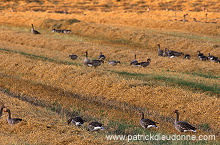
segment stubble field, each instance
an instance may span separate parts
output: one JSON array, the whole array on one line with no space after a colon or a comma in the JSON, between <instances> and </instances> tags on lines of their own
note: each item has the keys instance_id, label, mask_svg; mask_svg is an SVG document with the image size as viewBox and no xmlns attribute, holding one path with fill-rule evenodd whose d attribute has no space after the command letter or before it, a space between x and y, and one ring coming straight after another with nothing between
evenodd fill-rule
<instances>
[{"instance_id":1,"label":"stubble field","mask_svg":"<svg viewBox=\"0 0 220 145\"><path fill-rule=\"evenodd\" d=\"M131 8L127 9L123 7L110 7L108 11L104 11L105 5L100 4L91 11L92 4L82 4L75 8L71 7L65 7L71 12L70 14L58 13L52 10L64 10L61 4L54 8L41 7L44 11L33 11L34 6L21 5L13 13L10 9L2 10L0 14L0 56L0 71L1 103L9 107L12 111L12 116L20 116L26 121L20 125L10 127L5 120L6 115L1 118L1 124L4 134L0 139L6 144L85 144L120 144L128 142L114 141L107 141L104 135L115 134L147 134L151 133L174 134L179 134L174 128L173 124L175 116L172 110L180 110L180 119L189 122L198 128L196 135L215 135L217 141L149 141L133 142L129 144L156 144L160 143L169 144L196 144L212 143L217 144L220 136L220 112L219 108L220 86L220 64L209 61L200 61L197 56L198 49L206 55L211 54L220 57L220 23L219 12L189 11L184 10L180 11L163 10L136 10ZM77 128L73 126L67 126L66 119L76 115L82 116L88 122L96 120L102 122L106 130L95 133L86 131L86 125L81 128ZM157 56L157 46L158 42L164 50L164 48L191 54L191 60L185 60L182 56L174 58L163 57ZM139 124L140 115L136 112L140 109L145 112L146 117L159 122L159 129L142 129ZM105 63L95 69L82 64L87 50L91 59L96 59L101 51L106 57ZM149 66L145 68L130 66L130 62L136 53L138 61L145 61L150 57L152 61ZM73 32L69 34L51 33L52 28L59 29L69 29ZM40 31L42 35L34 35L30 33L30 24L34 24L36 30ZM121 64L112 67L108 64L108 60L120 60ZM68 56L75 53L79 56L77 60L71 60ZM187 22L180 21L187 12ZM13 134L12 142L8 139ZM196 18L199 22L195 22L192 18ZM70 2L65 0L64 4Z\"/></svg>"}]
</instances>

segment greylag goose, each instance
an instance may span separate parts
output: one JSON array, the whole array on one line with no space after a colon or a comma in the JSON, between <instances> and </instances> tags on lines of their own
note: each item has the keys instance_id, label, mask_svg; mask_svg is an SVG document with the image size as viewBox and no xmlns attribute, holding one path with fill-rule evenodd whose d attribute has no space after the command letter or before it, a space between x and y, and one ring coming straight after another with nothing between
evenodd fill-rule
<instances>
[{"instance_id":1,"label":"greylag goose","mask_svg":"<svg viewBox=\"0 0 220 145\"><path fill-rule=\"evenodd\" d=\"M188 54L185 54L184 57L184 59L190 59L192 57Z\"/></svg>"},{"instance_id":2,"label":"greylag goose","mask_svg":"<svg viewBox=\"0 0 220 145\"><path fill-rule=\"evenodd\" d=\"M90 124L89 122L88 129L91 131L103 130L105 129L101 126L104 125L98 122L91 122Z\"/></svg>"},{"instance_id":3,"label":"greylag goose","mask_svg":"<svg viewBox=\"0 0 220 145\"><path fill-rule=\"evenodd\" d=\"M155 124L160 124L149 119L145 119L144 117L144 113L143 112L139 112L139 115L140 113L142 117L141 117L140 121L140 125L144 128L149 128L153 127L157 128L157 125Z\"/></svg>"},{"instance_id":4,"label":"greylag goose","mask_svg":"<svg viewBox=\"0 0 220 145\"><path fill-rule=\"evenodd\" d=\"M139 62L136 60L136 53L135 55L134 60L131 61L130 65L135 65Z\"/></svg>"},{"instance_id":5,"label":"greylag goose","mask_svg":"<svg viewBox=\"0 0 220 145\"><path fill-rule=\"evenodd\" d=\"M86 64L91 67L95 67L95 68L99 66L103 63L105 62L102 60L91 60L90 63Z\"/></svg>"},{"instance_id":6,"label":"greylag goose","mask_svg":"<svg viewBox=\"0 0 220 145\"><path fill-rule=\"evenodd\" d=\"M209 52L208 55L207 59L208 59L214 62L219 59L218 58L218 57L212 55L211 56Z\"/></svg>"},{"instance_id":7,"label":"greylag goose","mask_svg":"<svg viewBox=\"0 0 220 145\"><path fill-rule=\"evenodd\" d=\"M11 111L8 109L7 109L3 112L8 112L8 116L7 120L10 125L13 125L18 123L22 121L22 119L18 118L11 118Z\"/></svg>"},{"instance_id":8,"label":"greylag goose","mask_svg":"<svg viewBox=\"0 0 220 145\"><path fill-rule=\"evenodd\" d=\"M207 60L207 56L203 56L205 55L199 57L199 59L203 61L206 61Z\"/></svg>"},{"instance_id":9,"label":"greylag goose","mask_svg":"<svg viewBox=\"0 0 220 145\"><path fill-rule=\"evenodd\" d=\"M161 48L160 50L160 44L158 44L158 56L163 56L164 52Z\"/></svg>"},{"instance_id":10,"label":"greylag goose","mask_svg":"<svg viewBox=\"0 0 220 145\"><path fill-rule=\"evenodd\" d=\"M146 62L141 62L134 65L137 66L145 67L149 66L149 65L151 61L152 60L148 58Z\"/></svg>"},{"instance_id":11,"label":"greylag goose","mask_svg":"<svg viewBox=\"0 0 220 145\"><path fill-rule=\"evenodd\" d=\"M101 54L103 53L101 51L99 56L98 59L103 60L106 58L105 55Z\"/></svg>"},{"instance_id":12,"label":"greylag goose","mask_svg":"<svg viewBox=\"0 0 220 145\"><path fill-rule=\"evenodd\" d=\"M111 60L113 61L109 61L108 63L113 66L115 66L119 63L121 62L119 61Z\"/></svg>"},{"instance_id":13,"label":"greylag goose","mask_svg":"<svg viewBox=\"0 0 220 145\"><path fill-rule=\"evenodd\" d=\"M199 58L205 55L199 51L196 52L198 52L198 56Z\"/></svg>"},{"instance_id":14,"label":"greylag goose","mask_svg":"<svg viewBox=\"0 0 220 145\"><path fill-rule=\"evenodd\" d=\"M0 108L0 119L2 115L3 114L3 110L5 107L3 104Z\"/></svg>"},{"instance_id":15,"label":"greylag goose","mask_svg":"<svg viewBox=\"0 0 220 145\"><path fill-rule=\"evenodd\" d=\"M73 60L77 59L79 57L77 55L73 54L68 56Z\"/></svg>"},{"instance_id":16,"label":"greylag goose","mask_svg":"<svg viewBox=\"0 0 220 145\"><path fill-rule=\"evenodd\" d=\"M69 126L70 122L71 123L77 126L80 126L84 124L84 120L80 117L76 116L77 117L71 118L67 121Z\"/></svg>"},{"instance_id":17,"label":"greylag goose","mask_svg":"<svg viewBox=\"0 0 220 145\"><path fill-rule=\"evenodd\" d=\"M41 33L34 29L34 25L32 23L31 26L32 24L31 33L34 34L41 34Z\"/></svg>"},{"instance_id":18,"label":"greylag goose","mask_svg":"<svg viewBox=\"0 0 220 145\"><path fill-rule=\"evenodd\" d=\"M92 60L88 59L88 52L86 50L85 54L86 52L86 56L83 62L84 64L84 65L88 66L89 63L91 63L91 61Z\"/></svg>"},{"instance_id":19,"label":"greylag goose","mask_svg":"<svg viewBox=\"0 0 220 145\"><path fill-rule=\"evenodd\" d=\"M182 132L191 131L196 132L196 128L191 125L188 123L183 121L179 121L179 114L178 110L175 110L174 113L176 113L176 118L174 124L177 131Z\"/></svg>"}]
</instances>

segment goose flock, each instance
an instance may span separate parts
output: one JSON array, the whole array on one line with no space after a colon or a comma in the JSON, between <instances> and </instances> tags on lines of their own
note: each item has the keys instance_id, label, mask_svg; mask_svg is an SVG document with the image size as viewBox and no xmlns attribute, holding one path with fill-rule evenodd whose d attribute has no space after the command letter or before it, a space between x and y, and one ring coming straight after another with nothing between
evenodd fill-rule
<instances>
[{"instance_id":1,"label":"goose flock","mask_svg":"<svg viewBox=\"0 0 220 145\"><path fill-rule=\"evenodd\" d=\"M174 122L174 126L177 131L181 132L185 132L189 131L196 132L196 128L188 123L183 121L179 121L179 114L178 110L175 110L174 113L176 113L176 117ZM141 114L141 117L139 122L140 126L144 128L144 129L153 128L158 128L157 124L160 124L150 119L144 117L144 113L143 112L139 110L138 113ZM3 113L3 112L7 112L8 114L7 120L8 124L13 125L20 123L20 122L24 120L20 118L13 118L11 117L11 113L10 109L9 109L3 105L0 108L0 119ZM85 121L85 120L78 116L76 116L67 120L67 124L69 125L80 126L84 125ZM88 124L88 131L93 131L104 130L103 124L99 122L95 121L93 121Z\"/></svg>"},{"instance_id":2,"label":"goose flock","mask_svg":"<svg viewBox=\"0 0 220 145\"><path fill-rule=\"evenodd\" d=\"M179 56L183 55L185 56L182 58L187 59L191 59L191 55L190 54L186 54L184 55L184 53L171 50L170 50L167 48L164 49L166 50L162 50L160 47L160 44L158 44L158 56L168 57L171 58L175 57L179 57ZM219 61L218 57L214 56L209 53L208 52L208 56L206 56L202 53L200 52L202 51L197 51L199 60L204 61L209 60L216 63L220 63L220 59Z\"/></svg>"}]
</instances>

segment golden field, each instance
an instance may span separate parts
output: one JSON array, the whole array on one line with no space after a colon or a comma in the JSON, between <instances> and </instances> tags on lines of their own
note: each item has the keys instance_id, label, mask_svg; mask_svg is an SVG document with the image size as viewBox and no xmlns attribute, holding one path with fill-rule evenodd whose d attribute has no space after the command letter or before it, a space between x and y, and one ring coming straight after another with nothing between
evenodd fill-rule
<instances>
[{"instance_id":1,"label":"golden field","mask_svg":"<svg viewBox=\"0 0 220 145\"><path fill-rule=\"evenodd\" d=\"M12 116L20 116L26 121L11 128L5 121L5 114L0 121L4 136L0 137L1 144L124 144L156 144L160 143L169 144L219 144L220 120L220 64L208 61L200 61L197 56L198 49L206 55L210 53L220 58L220 13L217 9L219 5L218 1L212 1L206 0L201 2L192 0L190 4L183 1L167 1L163 3L159 1L132 1L128 4L124 1L113 1L109 0L97 1L76 1L66 0L62 2L53 0L26 3L29 1L15 1L1 3L0 24L0 60L0 71L1 103L9 107L12 111ZM156 142L133 142L107 141L104 135L113 134L147 134L151 133L178 134L173 125L175 115L172 111L176 109L180 110L180 120L186 121L198 127L196 135L216 135L216 141L194 141L184 142L178 141ZM88 122L95 120L102 122L106 130L96 133L86 131L86 126L79 128L67 125L66 120L75 115L79 115L85 118ZM183 56L175 58L161 57L157 55L157 43L161 44L162 49L167 48L189 54L193 57L189 60L183 60ZM146 113L146 117L159 122L158 129L143 130L139 125L140 115L136 112L140 109ZM95 69L82 65L85 57L85 51L88 51L90 60L98 57L100 52L107 56L105 63ZM146 61L148 57L152 60L149 67L145 68L130 66L130 62L136 53L138 61ZM70 29L73 33L67 34L51 33L52 28L59 29ZM34 24L36 30L40 31L42 35L34 35L30 33L30 24ZM112 67L106 62L110 60L120 60L121 64ZM71 53L79 56L78 60L72 60L68 57ZM188 14L186 22L181 21L184 14ZM192 18L196 18L200 22L195 22ZM64 10L70 13L59 13ZM204 6L207 10L203 11Z\"/></svg>"}]
</instances>

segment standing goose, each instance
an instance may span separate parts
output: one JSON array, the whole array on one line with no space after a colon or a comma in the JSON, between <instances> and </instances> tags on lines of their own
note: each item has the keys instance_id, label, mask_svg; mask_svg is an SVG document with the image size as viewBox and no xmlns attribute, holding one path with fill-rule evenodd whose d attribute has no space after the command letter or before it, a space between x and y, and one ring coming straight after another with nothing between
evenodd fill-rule
<instances>
[{"instance_id":1,"label":"standing goose","mask_svg":"<svg viewBox=\"0 0 220 145\"><path fill-rule=\"evenodd\" d=\"M68 125L71 123L77 126L80 126L84 124L84 120L80 117L76 116L77 117L71 118L67 121Z\"/></svg>"},{"instance_id":2,"label":"standing goose","mask_svg":"<svg viewBox=\"0 0 220 145\"><path fill-rule=\"evenodd\" d=\"M101 51L99 56L98 59L103 60L106 58L105 55L101 54L103 53Z\"/></svg>"},{"instance_id":3,"label":"standing goose","mask_svg":"<svg viewBox=\"0 0 220 145\"><path fill-rule=\"evenodd\" d=\"M22 121L22 119L18 118L11 118L11 111L8 109L7 109L3 112L8 112L8 116L7 120L10 125L13 125L18 123Z\"/></svg>"},{"instance_id":4,"label":"standing goose","mask_svg":"<svg viewBox=\"0 0 220 145\"><path fill-rule=\"evenodd\" d=\"M139 62L136 60L136 53L135 55L134 60L131 61L130 65L135 65Z\"/></svg>"},{"instance_id":5,"label":"standing goose","mask_svg":"<svg viewBox=\"0 0 220 145\"><path fill-rule=\"evenodd\" d=\"M41 33L34 29L34 25L32 23L31 26L32 24L31 33L34 34L41 34Z\"/></svg>"},{"instance_id":6,"label":"standing goose","mask_svg":"<svg viewBox=\"0 0 220 145\"><path fill-rule=\"evenodd\" d=\"M89 122L88 129L91 131L103 130L105 129L101 126L104 125L98 122L91 122L90 124Z\"/></svg>"},{"instance_id":7,"label":"standing goose","mask_svg":"<svg viewBox=\"0 0 220 145\"><path fill-rule=\"evenodd\" d=\"M182 132L191 131L196 132L196 128L191 125L188 123L183 121L179 121L179 114L178 110L175 110L174 113L176 113L176 118L174 124L175 122L174 126L175 125L176 130L180 131L178 132Z\"/></svg>"},{"instance_id":8,"label":"standing goose","mask_svg":"<svg viewBox=\"0 0 220 145\"><path fill-rule=\"evenodd\" d=\"M148 58L146 62L141 62L136 64L135 66L140 66L145 67L149 66L149 65L151 61L152 60Z\"/></svg>"},{"instance_id":9,"label":"standing goose","mask_svg":"<svg viewBox=\"0 0 220 145\"><path fill-rule=\"evenodd\" d=\"M161 48L160 50L160 44L158 44L158 56L163 56L164 52Z\"/></svg>"},{"instance_id":10,"label":"standing goose","mask_svg":"<svg viewBox=\"0 0 220 145\"><path fill-rule=\"evenodd\" d=\"M3 110L5 107L3 104L0 108L0 119L2 115L3 114Z\"/></svg>"},{"instance_id":11,"label":"standing goose","mask_svg":"<svg viewBox=\"0 0 220 145\"><path fill-rule=\"evenodd\" d=\"M196 52L198 52L198 56L199 58L205 55L199 51Z\"/></svg>"},{"instance_id":12,"label":"standing goose","mask_svg":"<svg viewBox=\"0 0 220 145\"><path fill-rule=\"evenodd\" d=\"M77 55L73 54L68 56L73 60L77 59L79 57Z\"/></svg>"},{"instance_id":13,"label":"standing goose","mask_svg":"<svg viewBox=\"0 0 220 145\"><path fill-rule=\"evenodd\" d=\"M149 128L153 127L157 128L157 125L155 124L160 124L149 119L145 119L144 117L144 113L143 112L139 112L139 115L140 113L142 117L141 117L140 121L140 125L144 128Z\"/></svg>"},{"instance_id":14,"label":"standing goose","mask_svg":"<svg viewBox=\"0 0 220 145\"><path fill-rule=\"evenodd\" d=\"M113 66L115 66L119 63L121 62L119 61L111 60L113 61L109 61L108 63Z\"/></svg>"},{"instance_id":15,"label":"standing goose","mask_svg":"<svg viewBox=\"0 0 220 145\"><path fill-rule=\"evenodd\" d=\"M91 63L91 61L92 60L88 59L88 52L86 50L86 56L83 62L84 64L84 65L88 66L89 63Z\"/></svg>"}]
</instances>

